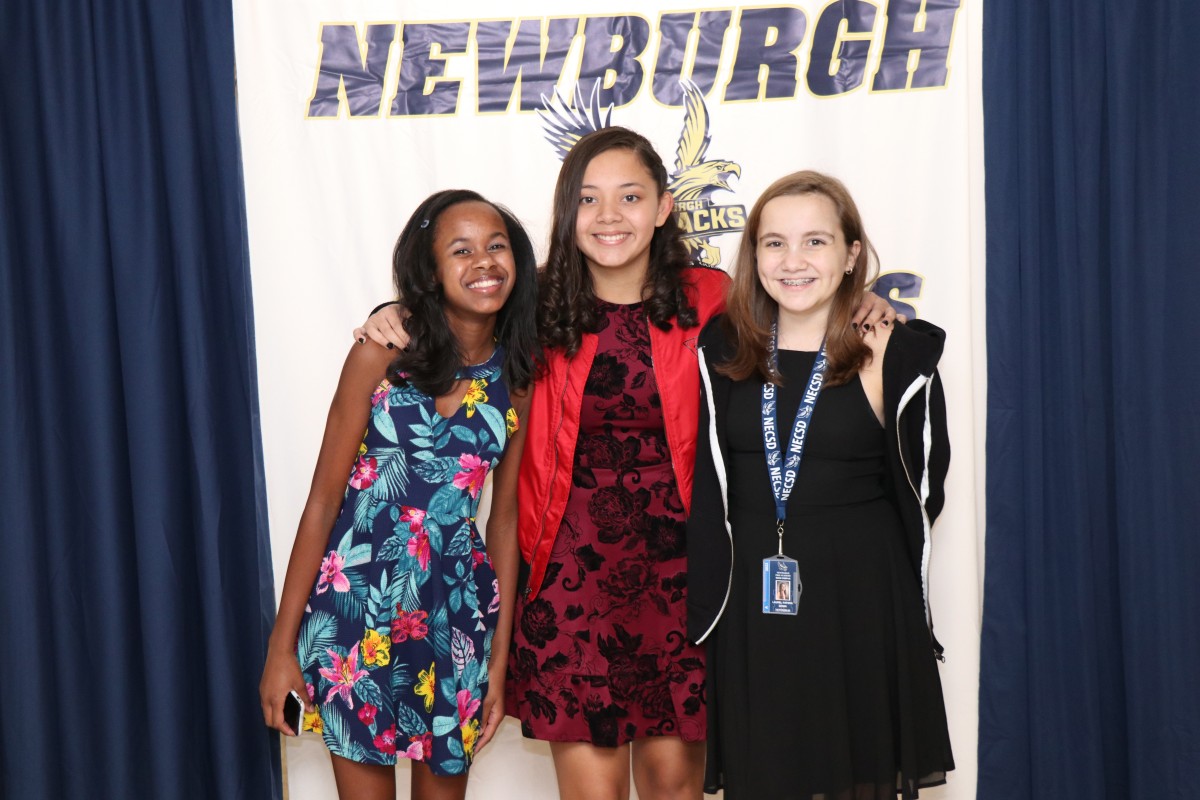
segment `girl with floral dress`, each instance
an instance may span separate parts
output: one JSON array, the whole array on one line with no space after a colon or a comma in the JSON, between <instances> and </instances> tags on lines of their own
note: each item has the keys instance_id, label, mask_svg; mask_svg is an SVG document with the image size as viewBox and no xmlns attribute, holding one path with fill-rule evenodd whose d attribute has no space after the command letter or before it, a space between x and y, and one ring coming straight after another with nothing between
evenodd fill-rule
<instances>
[{"instance_id":1,"label":"girl with floral dress","mask_svg":"<svg viewBox=\"0 0 1200 800\"><path fill-rule=\"evenodd\" d=\"M376 344L351 348L330 412L310 493L296 537L260 687L265 723L293 735L283 718L284 697L293 690L308 700L303 728L320 732L330 750L341 798L394 798L396 759L411 760L413 798L463 798L471 760L490 739L503 715L503 692L517 574L516 482L530 382L538 349L535 333L536 265L529 238L512 215L471 191L437 192L420 205L400 235L394 253L394 280L412 312L405 324L415 344L397 354ZM484 481L496 471L486 548L475 523Z\"/></svg>"}]
</instances>

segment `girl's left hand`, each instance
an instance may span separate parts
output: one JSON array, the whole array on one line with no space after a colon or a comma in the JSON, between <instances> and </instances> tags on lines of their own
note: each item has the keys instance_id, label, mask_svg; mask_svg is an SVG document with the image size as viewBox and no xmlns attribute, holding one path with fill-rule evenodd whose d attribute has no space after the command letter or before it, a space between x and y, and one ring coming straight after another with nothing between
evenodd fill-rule
<instances>
[{"instance_id":1,"label":"girl's left hand","mask_svg":"<svg viewBox=\"0 0 1200 800\"><path fill-rule=\"evenodd\" d=\"M504 681L502 676L499 680L492 678L489 682L489 690L483 701L482 712L483 728L475 748L476 757L493 737L505 715L504 704Z\"/></svg>"}]
</instances>

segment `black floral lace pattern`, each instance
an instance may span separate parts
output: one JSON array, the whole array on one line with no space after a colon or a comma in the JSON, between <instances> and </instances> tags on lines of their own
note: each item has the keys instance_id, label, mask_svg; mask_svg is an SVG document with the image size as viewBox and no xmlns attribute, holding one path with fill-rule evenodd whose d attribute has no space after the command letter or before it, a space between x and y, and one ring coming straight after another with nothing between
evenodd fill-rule
<instances>
[{"instance_id":1,"label":"black floral lace pattern","mask_svg":"<svg viewBox=\"0 0 1200 800\"><path fill-rule=\"evenodd\" d=\"M581 429L576 447L572 490L540 592L534 601L518 603L508 685L507 711L518 714L526 737L557 741L588 741L599 746L616 746L644 736L671 735L693 742L705 738L704 651L686 642L686 556L684 516L664 432L660 398L650 355L649 331L642 306L601 305L607 315L585 390Z\"/></svg>"}]
</instances>

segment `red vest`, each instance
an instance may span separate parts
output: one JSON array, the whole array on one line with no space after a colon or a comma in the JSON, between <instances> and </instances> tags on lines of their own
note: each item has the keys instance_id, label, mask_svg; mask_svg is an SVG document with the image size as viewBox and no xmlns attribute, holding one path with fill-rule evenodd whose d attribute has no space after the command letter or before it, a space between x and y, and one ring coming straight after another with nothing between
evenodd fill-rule
<instances>
[{"instance_id":1,"label":"red vest","mask_svg":"<svg viewBox=\"0 0 1200 800\"><path fill-rule=\"evenodd\" d=\"M578 437L584 388L599 341L596 335L584 333L580 350L570 359L557 350L547 353L547 369L535 384L525 421L526 437L519 478L519 539L522 556L531 569L526 592L531 600L538 593L563 516L571 486L575 448ZM690 512L700 398L696 339L705 322L723 311L729 276L721 269L692 267L684 271L689 299L698 311L699 325L685 330L674 324L668 332L649 324L651 355L662 404L665 430L680 496L686 510Z\"/></svg>"}]
</instances>

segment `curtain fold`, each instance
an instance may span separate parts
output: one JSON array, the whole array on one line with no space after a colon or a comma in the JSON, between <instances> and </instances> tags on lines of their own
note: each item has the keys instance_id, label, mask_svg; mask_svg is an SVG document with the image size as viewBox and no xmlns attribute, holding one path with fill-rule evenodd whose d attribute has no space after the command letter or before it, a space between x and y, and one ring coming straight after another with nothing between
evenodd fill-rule
<instances>
[{"instance_id":1,"label":"curtain fold","mask_svg":"<svg viewBox=\"0 0 1200 800\"><path fill-rule=\"evenodd\" d=\"M980 690L979 798L1113 798L1200 798L1200 460L1200 364L1190 317L1200 293L1200 112L1200 87L1191 36L1200 26L1200 6L1186 0L1027 3L990 0L984 3L984 82L988 311L987 534Z\"/></svg>"},{"instance_id":2,"label":"curtain fold","mask_svg":"<svg viewBox=\"0 0 1200 800\"><path fill-rule=\"evenodd\" d=\"M0 7L0 384L0 516L5 558L0 594L0 797L279 798L278 740L261 723L256 687L274 607L258 425L252 317L236 116L232 17L229 5L174 0L74 3L15 0Z\"/></svg>"}]
</instances>

